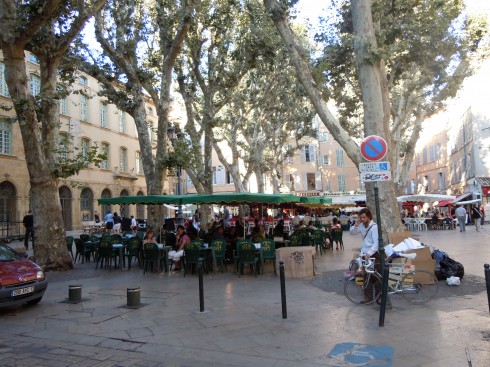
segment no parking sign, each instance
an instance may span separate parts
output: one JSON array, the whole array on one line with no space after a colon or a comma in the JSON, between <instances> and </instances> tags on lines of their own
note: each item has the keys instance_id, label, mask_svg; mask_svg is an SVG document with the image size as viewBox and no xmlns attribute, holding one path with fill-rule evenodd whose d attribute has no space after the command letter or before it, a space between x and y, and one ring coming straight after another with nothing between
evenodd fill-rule
<instances>
[{"instance_id":1,"label":"no parking sign","mask_svg":"<svg viewBox=\"0 0 490 367\"><path fill-rule=\"evenodd\" d=\"M387 152L387 143L381 136L372 135L367 137L362 141L360 149L361 154L366 160L371 161L377 161L383 159Z\"/></svg>"}]
</instances>

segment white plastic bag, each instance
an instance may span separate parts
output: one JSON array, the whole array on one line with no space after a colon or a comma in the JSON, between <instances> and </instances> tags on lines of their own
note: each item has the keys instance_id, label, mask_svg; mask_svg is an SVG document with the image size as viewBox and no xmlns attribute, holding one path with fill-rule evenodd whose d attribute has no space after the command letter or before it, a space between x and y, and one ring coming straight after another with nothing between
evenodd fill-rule
<instances>
[{"instance_id":1,"label":"white plastic bag","mask_svg":"<svg viewBox=\"0 0 490 367\"><path fill-rule=\"evenodd\" d=\"M452 286L456 286L460 285L460 278L455 276L451 276L451 277L446 279L447 285Z\"/></svg>"}]
</instances>

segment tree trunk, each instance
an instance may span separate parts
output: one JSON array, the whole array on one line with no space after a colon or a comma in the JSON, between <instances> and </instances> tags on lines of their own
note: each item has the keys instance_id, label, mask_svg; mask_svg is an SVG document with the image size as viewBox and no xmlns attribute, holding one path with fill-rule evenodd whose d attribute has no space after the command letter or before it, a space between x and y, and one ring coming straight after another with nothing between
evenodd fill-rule
<instances>
[{"instance_id":1,"label":"tree trunk","mask_svg":"<svg viewBox=\"0 0 490 367\"><path fill-rule=\"evenodd\" d=\"M5 74L10 93L19 122L31 187L30 195L34 221L35 239L34 254L35 260L45 271L54 270L67 270L73 268L72 260L67 251L65 237L65 232L58 189L58 183L50 164L52 152L47 148L55 146L52 141L43 141L37 117L35 100L30 94L23 48L18 48L14 46L6 47L2 46L5 63ZM52 89L56 79L56 73L47 72L42 68L42 79L46 81L46 76L54 79L43 85L42 95L47 101L53 96L56 90ZM51 59L50 69L57 68L58 64ZM49 139L55 138L50 131L44 134ZM53 118L52 112L45 112L45 118ZM54 121L45 121L42 123L52 125Z\"/></svg>"},{"instance_id":2,"label":"tree trunk","mask_svg":"<svg viewBox=\"0 0 490 367\"><path fill-rule=\"evenodd\" d=\"M377 45L372 18L371 0L353 0L351 4L354 33L354 49L358 70L363 102L364 114L364 130L365 136L378 135L385 138L388 143L388 150L393 149L391 136L388 136L390 119L385 104L388 99L383 93L388 93L381 76L385 74L381 70L383 64L377 55L373 54L370 50L377 50ZM375 215L374 189L377 185L379 192L379 205L383 214L382 218L376 218L377 223L381 225L384 231L396 231L402 228L400 217L399 208L397 204L395 184L392 180L388 182L366 183L367 199L367 205ZM391 151L387 156L391 164L391 168L395 167L394 156Z\"/></svg>"}]
</instances>

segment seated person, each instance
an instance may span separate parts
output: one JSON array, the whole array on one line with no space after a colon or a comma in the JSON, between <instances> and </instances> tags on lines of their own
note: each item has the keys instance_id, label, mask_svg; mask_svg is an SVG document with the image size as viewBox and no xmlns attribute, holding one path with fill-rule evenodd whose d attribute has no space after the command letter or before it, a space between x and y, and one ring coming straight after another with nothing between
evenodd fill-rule
<instances>
[{"instance_id":1,"label":"seated person","mask_svg":"<svg viewBox=\"0 0 490 367\"><path fill-rule=\"evenodd\" d=\"M275 237L279 237L283 238L284 234L284 220L282 219L280 219L274 228L273 232L273 236Z\"/></svg>"},{"instance_id":2,"label":"seated person","mask_svg":"<svg viewBox=\"0 0 490 367\"><path fill-rule=\"evenodd\" d=\"M317 229L314 225L313 221L311 219L308 223L308 229L313 230L317 230Z\"/></svg>"},{"instance_id":3,"label":"seated person","mask_svg":"<svg viewBox=\"0 0 490 367\"><path fill-rule=\"evenodd\" d=\"M222 225L217 225L215 231L211 237L211 242L214 240L222 240L226 242L226 239L224 233L224 229Z\"/></svg>"},{"instance_id":4,"label":"seated person","mask_svg":"<svg viewBox=\"0 0 490 367\"><path fill-rule=\"evenodd\" d=\"M185 226L179 225L177 229L176 243L175 250L169 251L168 256L169 259L174 262L174 271L181 271L181 263L180 259L184 253L184 246L192 241L190 238L185 232Z\"/></svg>"},{"instance_id":5,"label":"seated person","mask_svg":"<svg viewBox=\"0 0 490 367\"><path fill-rule=\"evenodd\" d=\"M191 240L198 240L200 239L198 230L192 225L192 222L191 224L187 226L186 232L188 236L189 236Z\"/></svg>"},{"instance_id":6,"label":"seated person","mask_svg":"<svg viewBox=\"0 0 490 367\"><path fill-rule=\"evenodd\" d=\"M252 241L257 243L262 241L266 237L265 234L265 230L262 224L261 225L259 221L256 217L254 228L253 226L251 237Z\"/></svg>"},{"instance_id":7,"label":"seated person","mask_svg":"<svg viewBox=\"0 0 490 367\"><path fill-rule=\"evenodd\" d=\"M147 231L145 237L143 241L143 244L152 243L157 244L157 242L153 231L152 230L148 230L150 231Z\"/></svg>"}]
</instances>

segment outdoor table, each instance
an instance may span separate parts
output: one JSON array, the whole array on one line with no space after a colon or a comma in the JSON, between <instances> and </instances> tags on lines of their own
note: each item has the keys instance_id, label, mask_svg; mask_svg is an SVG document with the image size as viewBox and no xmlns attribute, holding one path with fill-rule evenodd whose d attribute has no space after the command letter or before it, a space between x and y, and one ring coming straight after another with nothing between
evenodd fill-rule
<instances>
[{"instance_id":1,"label":"outdoor table","mask_svg":"<svg viewBox=\"0 0 490 367\"><path fill-rule=\"evenodd\" d=\"M169 262L168 255L169 251L173 248L170 246L165 246L165 244L159 243L158 242L157 246L159 250L163 252L163 254L165 261L165 272L168 272L168 264Z\"/></svg>"},{"instance_id":2,"label":"outdoor table","mask_svg":"<svg viewBox=\"0 0 490 367\"><path fill-rule=\"evenodd\" d=\"M121 243L119 244L112 244L112 247L113 249L117 249L119 253L119 267L122 271L123 269L123 258L125 245Z\"/></svg>"}]
</instances>

